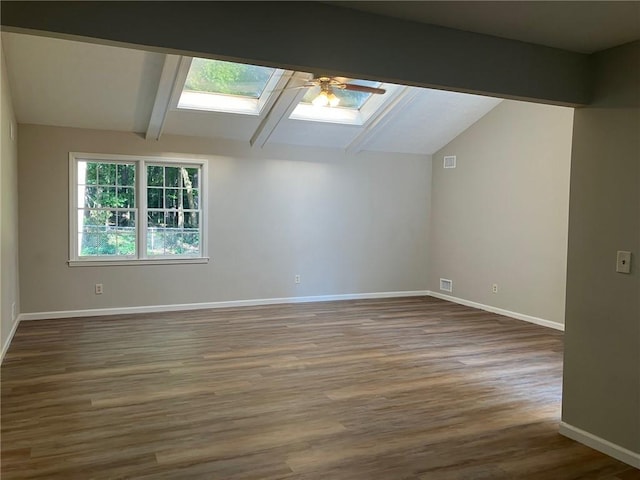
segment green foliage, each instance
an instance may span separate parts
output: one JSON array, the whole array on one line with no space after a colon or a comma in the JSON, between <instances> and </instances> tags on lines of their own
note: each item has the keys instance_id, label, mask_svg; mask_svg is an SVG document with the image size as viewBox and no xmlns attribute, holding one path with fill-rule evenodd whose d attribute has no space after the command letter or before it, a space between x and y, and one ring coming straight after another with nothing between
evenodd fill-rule
<instances>
[{"instance_id":1,"label":"green foliage","mask_svg":"<svg viewBox=\"0 0 640 480\"><path fill-rule=\"evenodd\" d=\"M135 255L136 248L135 213L131 211L85 210L84 215L82 231L80 235L80 252L81 256L110 255Z\"/></svg>"},{"instance_id":2,"label":"green foliage","mask_svg":"<svg viewBox=\"0 0 640 480\"><path fill-rule=\"evenodd\" d=\"M88 208L135 208L135 166L132 164L122 164L98 162L88 162L86 165L86 180L84 206Z\"/></svg>"},{"instance_id":3,"label":"green foliage","mask_svg":"<svg viewBox=\"0 0 640 480\"><path fill-rule=\"evenodd\" d=\"M136 248L135 233L132 229L128 230L104 229L99 233L82 233L82 242L80 254L83 256L106 256L113 255L126 256L135 255Z\"/></svg>"},{"instance_id":4,"label":"green foliage","mask_svg":"<svg viewBox=\"0 0 640 480\"><path fill-rule=\"evenodd\" d=\"M217 93L258 98L275 69L270 68L208 59L194 58L185 83L185 90Z\"/></svg>"},{"instance_id":5,"label":"green foliage","mask_svg":"<svg viewBox=\"0 0 640 480\"><path fill-rule=\"evenodd\" d=\"M135 166L131 164L100 162L87 162L85 166L84 210L79 237L81 256L131 256L136 254L135 181ZM147 192L148 208L160 211L148 211L147 238L149 255L179 255L198 254L200 245L199 232L199 213L186 211L198 208L199 168L159 166L147 166Z\"/></svg>"},{"instance_id":6,"label":"green foliage","mask_svg":"<svg viewBox=\"0 0 640 480\"><path fill-rule=\"evenodd\" d=\"M164 186L164 168L161 166L147 166L147 185L152 186Z\"/></svg>"},{"instance_id":7,"label":"green foliage","mask_svg":"<svg viewBox=\"0 0 640 480\"><path fill-rule=\"evenodd\" d=\"M149 166L147 172L147 208L154 209L197 210L199 207L199 180L198 176L199 172L199 168ZM193 215L188 211L185 216Z\"/></svg>"},{"instance_id":8,"label":"green foliage","mask_svg":"<svg viewBox=\"0 0 640 480\"><path fill-rule=\"evenodd\" d=\"M200 241L200 236L197 229L176 229L166 228L160 229L148 228L147 243L147 255L151 256L158 255L196 255L199 253Z\"/></svg>"}]
</instances>

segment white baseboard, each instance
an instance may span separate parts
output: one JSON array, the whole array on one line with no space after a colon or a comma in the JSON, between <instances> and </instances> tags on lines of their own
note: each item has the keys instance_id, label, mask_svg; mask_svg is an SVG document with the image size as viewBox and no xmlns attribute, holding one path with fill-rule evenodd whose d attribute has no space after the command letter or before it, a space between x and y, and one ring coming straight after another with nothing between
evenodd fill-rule
<instances>
[{"instance_id":1,"label":"white baseboard","mask_svg":"<svg viewBox=\"0 0 640 480\"><path fill-rule=\"evenodd\" d=\"M223 308L294 303L324 302L329 301L363 299L423 296L428 296L430 291L415 291L382 292L368 293L325 295L315 296L272 298L225 301L215 302L181 304L161 305L92 309L59 311L24 313L19 315L20 320L36 320L62 318L70 318L145 313Z\"/></svg>"},{"instance_id":2,"label":"white baseboard","mask_svg":"<svg viewBox=\"0 0 640 480\"><path fill-rule=\"evenodd\" d=\"M19 320L33 320L117 315L205 309L209 309L294 303L320 302L346 300L422 296L430 296L479 309L559 330L564 330L564 325L559 323L486 305L471 301L427 290L413 291L380 292L368 293L324 295L314 296L273 298L224 301L182 304L159 305L73 310L24 313L19 314Z\"/></svg>"},{"instance_id":3,"label":"white baseboard","mask_svg":"<svg viewBox=\"0 0 640 480\"><path fill-rule=\"evenodd\" d=\"M632 451L578 428L561 421L559 428L559 433L571 439L590 447L636 468L640 469L640 454Z\"/></svg>"},{"instance_id":4,"label":"white baseboard","mask_svg":"<svg viewBox=\"0 0 640 480\"><path fill-rule=\"evenodd\" d=\"M2 346L2 349L0 355L0 365L4 359L5 355L8 350L12 340L15 334L21 319L19 314L15 320L7 338Z\"/></svg>"},{"instance_id":5,"label":"white baseboard","mask_svg":"<svg viewBox=\"0 0 640 480\"><path fill-rule=\"evenodd\" d=\"M564 331L564 324L536 317L491 306L482 304L475 302L452 296L443 294L437 292L429 291L430 296L452 302L502 315L516 319L562 331Z\"/></svg>"}]
</instances>

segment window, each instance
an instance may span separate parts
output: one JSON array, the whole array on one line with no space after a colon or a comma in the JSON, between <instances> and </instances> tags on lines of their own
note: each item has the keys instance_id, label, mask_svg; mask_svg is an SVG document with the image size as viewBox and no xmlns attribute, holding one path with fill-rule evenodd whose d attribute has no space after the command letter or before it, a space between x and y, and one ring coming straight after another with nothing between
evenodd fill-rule
<instances>
[{"instance_id":1,"label":"window","mask_svg":"<svg viewBox=\"0 0 640 480\"><path fill-rule=\"evenodd\" d=\"M289 116L290 119L362 126L379 110L399 94L402 88L397 85L364 80L343 79L348 83L382 88L386 90L386 94L378 95L335 88L331 90L340 100L337 107L325 106L317 106L312 104L312 100L320 93L320 87L310 88Z\"/></svg>"},{"instance_id":2,"label":"window","mask_svg":"<svg viewBox=\"0 0 640 480\"><path fill-rule=\"evenodd\" d=\"M148 263L200 262L206 261L204 215L206 176L206 163L187 159L172 159L71 153L70 158L71 185L70 206L70 265L122 262L128 264L133 262Z\"/></svg>"},{"instance_id":3,"label":"window","mask_svg":"<svg viewBox=\"0 0 640 480\"><path fill-rule=\"evenodd\" d=\"M259 115L269 96L275 88L283 73L283 70L265 67L224 61L198 58L192 58L180 98L177 106L181 109L190 109Z\"/></svg>"},{"instance_id":4,"label":"window","mask_svg":"<svg viewBox=\"0 0 640 480\"><path fill-rule=\"evenodd\" d=\"M372 94L370 93L346 90L336 88L331 90L340 101L338 107L332 107L335 108L342 108L358 110L369 100ZM320 92L320 86L316 86L308 89L301 101L301 103L311 105L313 100ZM383 84L379 82L362 80L358 80L356 84L360 85L378 88Z\"/></svg>"}]
</instances>

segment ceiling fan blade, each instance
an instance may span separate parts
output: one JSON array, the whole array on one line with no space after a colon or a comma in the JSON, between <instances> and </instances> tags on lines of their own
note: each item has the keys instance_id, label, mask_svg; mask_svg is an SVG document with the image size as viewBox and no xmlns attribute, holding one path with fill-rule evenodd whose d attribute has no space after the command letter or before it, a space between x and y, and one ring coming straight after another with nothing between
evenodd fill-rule
<instances>
[{"instance_id":1,"label":"ceiling fan blade","mask_svg":"<svg viewBox=\"0 0 640 480\"><path fill-rule=\"evenodd\" d=\"M294 86L269 90L267 91L270 93L280 92L293 90L297 90L316 87L316 85L312 84L306 84L304 85Z\"/></svg>"},{"instance_id":2,"label":"ceiling fan blade","mask_svg":"<svg viewBox=\"0 0 640 480\"><path fill-rule=\"evenodd\" d=\"M346 90L361 92L365 93L378 94L382 94L387 93L385 89L354 84L350 84L346 83L339 87L340 88Z\"/></svg>"}]
</instances>

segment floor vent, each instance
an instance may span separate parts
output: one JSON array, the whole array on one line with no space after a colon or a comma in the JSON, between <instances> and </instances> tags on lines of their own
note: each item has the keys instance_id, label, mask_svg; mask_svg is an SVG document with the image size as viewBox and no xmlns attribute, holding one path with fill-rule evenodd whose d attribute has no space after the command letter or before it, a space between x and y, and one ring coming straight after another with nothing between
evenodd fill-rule
<instances>
[{"instance_id":1,"label":"floor vent","mask_svg":"<svg viewBox=\"0 0 640 480\"><path fill-rule=\"evenodd\" d=\"M456 168L456 156L445 156L444 159L444 168Z\"/></svg>"},{"instance_id":2,"label":"floor vent","mask_svg":"<svg viewBox=\"0 0 640 480\"><path fill-rule=\"evenodd\" d=\"M440 278L440 289L441 291L452 292L452 287L453 283L452 280Z\"/></svg>"}]
</instances>

